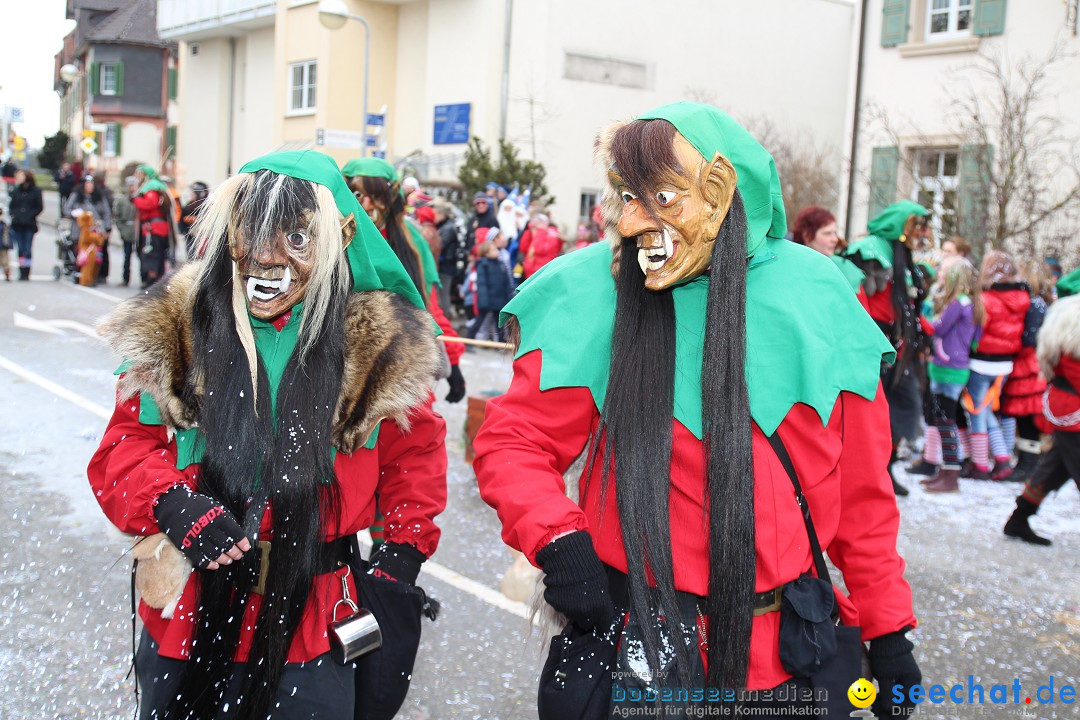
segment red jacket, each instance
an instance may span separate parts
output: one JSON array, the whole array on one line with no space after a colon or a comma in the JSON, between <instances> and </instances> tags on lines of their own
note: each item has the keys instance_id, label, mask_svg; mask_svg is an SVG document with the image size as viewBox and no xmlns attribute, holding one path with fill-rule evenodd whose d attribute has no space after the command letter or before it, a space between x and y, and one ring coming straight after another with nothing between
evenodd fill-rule
<instances>
[{"instance_id":1,"label":"red jacket","mask_svg":"<svg viewBox=\"0 0 1080 720\"><path fill-rule=\"evenodd\" d=\"M535 232L531 229L524 231L519 246L519 252L523 260L523 277L528 278L539 269L559 256L563 244L553 227L549 226L545 231Z\"/></svg>"},{"instance_id":2,"label":"red jacket","mask_svg":"<svg viewBox=\"0 0 1080 720\"><path fill-rule=\"evenodd\" d=\"M148 231L157 236L168 236L168 223L160 207L161 197L159 191L151 190L143 194L132 198L132 202L138 212L138 218L140 225L140 236Z\"/></svg>"},{"instance_id":3,"label":"red jacket","mask_svg":"<svg viewBox=\"0 0 1080 720\"><path fill-rule=\"evenodd\" d=\"M446 505L445 475L447 462L444 446L445 422L426 405L412 411L410 431L405 435L392 420L382 421L375 449L336 454L334 465L340 489L341 513L337 526L326 528L326 540L333 540L370 526L374 520L376 493L386 520L385 541L411 544L429 557L437 547L440 531L433 521ZM106 516L123 532L143 536L160 532L152 509L159 496L181 482L196 490L200 471L198 463L178 471L176 443L163 426L139 423L139 396L118 402L99 448L88 466L89 483ZM340 576L344 571L316 576L306 610L292 640L287 662L305 662L329 651L327 629L335 602L342 599ZM139 614L163 656L184 659L195 629L193 612L198 605L198 570L189 579L172 619L163 618L160 611L140 603ZM262 597L254 594L247 607L236 661L245 661ZM263 519L260 536L267 540L273 525L269 510ZM354 586L350 588L354 598L358 596Z\"/></svg>"},{"instance_id":4,"label":"red jacket","mask_svg":"<svg viewBox=\"0 0 1080 720\"><path fill-rule=\"evenodd\" d=\"M1080 395L1072 393L1051 384L1048 391L1047 402L1048 408L1051 414L1058 418L1062 418L1080 410ZM1054 370L1055 376L1062 378L1070 384L1075 391L1080 392L1080 358L1063 355ZM1050 425L1050 429L1058 431L1073 432L1080 432L1080 421L1069 426Z\"/></svg>"},{"instance_id":5,"label":"red jacket","mask_svg":"<svg viewBox=\"0 0 1080 720\"><path fill-rule=\"evenodd\" d=\"M433 285L431 294L427 301L427 306L431 315L446 337L460 337L444 313L438 301L438 288ZM458 365L461 357L465 351L465 345L461 343L447 342L441 343L446 349L451 365Z\"/></svg>"},{"instance_id":6,"label":"red jacket","mask_svg":"<svg viewBox=\"0 0 1080 720\"><path fill-rule=\"evenodd\" d=\"M861 625L865 641L915 624L911 590L903 578L904 564L895 547L899 516L887 466L891 448L887 405L880 388L873 402L849 393L842 393L826 427L811 407L797 404L778 429L791 456L809 502L822 546L843 573L849 596L837 593L843 622ZM608 492L602 513L600 505L600 463L595 463L590 481L580 480L580 503L566 497L562 475L584 449L600 418L589 389L576 387L539 390L541 351L533 351L515 361L513 381L507 393L488 402L485 421L476 438L474 467L482 498L499 512L505 543L526 553L530 560L557 535L571 530L588 530L602 561L623 571L627 568L614 492ZM754 424L756 591L767 591L797 578L812 567L811 549L791 482L760 429ZM708 574L707 528L702 511L705 501L703 445L680 423L674 422L670 503L675 588L700 595L707 594ZM778 658L778 611L753 618L748 688L772 688L789 678Z\"/></svg>"},{"instance_id":7,"label":"red jacket","mask_svg":"<svg viewBox=\"0 0 1080 720\"><path fill-rule=\"evenodd\" d=\"M986 316L980 341L971 358L990 361L1011 360L1020 351L1026 313L1030 304L1030 295L1027 286L1022 283L995 283L991 288L982 292L981 297Z\"/></svg>"}]
</instances>

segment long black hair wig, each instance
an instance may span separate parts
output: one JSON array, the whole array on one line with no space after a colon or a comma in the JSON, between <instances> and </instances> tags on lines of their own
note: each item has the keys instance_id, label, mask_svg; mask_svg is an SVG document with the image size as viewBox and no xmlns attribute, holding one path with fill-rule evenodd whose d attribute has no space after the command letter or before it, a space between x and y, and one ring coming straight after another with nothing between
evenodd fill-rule
<instances>
[{"instance_id":1,"label":"long black hair wig","mask_svg":"<svg viewBox=\"0 0 1080 720\"><path fill-rule=\"evenodd\" d=\"M428 300L422 266L417 252L413 247L405 225L405 202L396 183L392 184L384 178L369 176L360 176L364 192L386 208L385 221L386 239L401 263L426 304Z\"/></svg>"},{"instance_id":2,"label":"long black hair wig","mask_svg":"<svg viewBox=\"0 0 1080 720\"><path fill-rule=\"evenodd\" d=\"M198 403L198 423L205 444L197 490L220 500L249 531L261 523L263 504L251 502L253 497L265 497L274 522L267 580L242 681L237 717L243 720L262 720L269 714L295 632L309 598L326 527L335 523L341 509L331 458L331 426L341 386L344 364L344 312L349 286L347 266L341 261L315 268L308 291L300 337L279 383L273 408L267 370L256 354L253 369L239 328L249 327L243 300L236 296L242 286L231 251L238 236L247 238L254 252L280 233L305 228L316 242L336 242L336 255L342 255L339 223L332 196L312 183L266 171L234 177L211 200L202 227L220 234L209 239L193 307L193 348L188 397ZM241 563L214 571L199 572L199 602L194 611L197 626L179 689L162 716L170 720L204 720L218 715L231 677L245 609L252 597L243 567L255 561L250 552ZM319 313L320 322L308 325L309 311ZM322 284L319 293L311 290L317 280Z\"/></svg>"},{"instance_id":3,"label":"long black hair wig","mask_svg":"<svg viewBox=\"0 0 1080 720\"><path fill-rule=\"evenodd\" d=\"M656 616L677 617L669 505L675 374L675 314L672 290L649 291L636 258L636 238L622 238L616 275L617 300L608 387L594 443L602 458L602 493L606 493L611 469L615 471L615 494L628 566L631 613L641 620L649 666L657 670L661 639ZM744 688L746 683L755 578L754 489L749 400L745 374L746 324L747 220L738 190L718 234L712 253L701 380L707 507L702 509L708 529L709 576L705 612L708 618L708 682L711 687ZM650 188L667 171L685 174L673 150L675 127L663 120L635 121L618 130L611 145L612 161L625 181L656 219ZM688 648L680 642L674 642L676 669L685 687L689 679ZM671 638L682 638L682 633L672 627Z\"/></svg>"}]
</instances>

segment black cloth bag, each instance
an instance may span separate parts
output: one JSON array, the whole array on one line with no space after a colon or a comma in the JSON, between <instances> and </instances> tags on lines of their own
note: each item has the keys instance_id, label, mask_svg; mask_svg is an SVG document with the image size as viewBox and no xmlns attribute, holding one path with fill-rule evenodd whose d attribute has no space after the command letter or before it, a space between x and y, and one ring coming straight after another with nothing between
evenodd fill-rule
<instances>
[{"instance_id":1,"label":"black cloth bag","mask_svg":"<svg viewBox=\"0 0 1080 720\"><path fill-rule=\"evenodd\" d=\"M617 652L615 640L617 633L610 632L605 637L591 631L583 631L571 622L551 640L548 655L541 673L538 692L538 720L604 720L608 717L612 691L612 682Z\"/></svg>"},{"instance_id":2,"label":"black cloth bag","mask_svg":"<svg viewBox=\"0 0 1080 720\"><path fill-rule=\"evenodd\" d=\"M382 635L382 647L356 659L354 720L388 720L394 717L403 704L409 688L421 634L421 617L426 614L433 621L437 612L437 602L428 599L422 588L398 581L377 577L368 573L368 562L361 560L358 545L353 551L354 565L353 570L359 597L358 604L372 613L379 625Z\"/></svg>"}]
</instances>

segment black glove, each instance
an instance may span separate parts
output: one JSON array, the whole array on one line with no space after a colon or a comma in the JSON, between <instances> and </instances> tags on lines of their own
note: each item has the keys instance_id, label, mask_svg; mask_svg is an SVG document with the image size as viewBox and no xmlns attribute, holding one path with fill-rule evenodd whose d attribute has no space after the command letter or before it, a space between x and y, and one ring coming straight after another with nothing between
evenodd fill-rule
<instances>
[{"instance_id":1,"label":"black glove","mask_svg":"<svg viewBox=\"0 0 1080 720\"><path fill-rule=\"evenodd\" d=\"M220 503L208 496L193 492L185 486L176 486L158 498L153 511L160 529L188 559L196 567L204 569L244 537L243 530L232 514Z\"/></svg>"},{"instance_id":2,"label":"black glove","mask_svg":"<svg viewBox=\"0 0 1080 720\"><path fill-rule=\"evenodd\" d=\"M450 374L448 378L449 388L449 392L445 397L446 402L455 403L460 401L465 397L466 389L465 380L458 365L451 365Z\"/></svg>"},{"instance_id":3,"label":"black glove","mask_svg":"<svg viewBox=\"0 0 1080 720\"><path fill-rule=\"evenodd\" d=\"M544 582L546 586L543 597L554 609L566 616L584 631L596 627L602 630L607 628L615 618L616 611L609 594L607 573L595 551L591 537L586 531L577 531L551 542L536 555L537 562L545 573Z\"/></svg>"},{"instance_id":4,"label":"black glove","mask_svg":"<svg viewBox=\"0 0 1080 720\"><path fill-rule=\"evenodd\" d=\"M880 688L872 709L879 718L909 717L914 713L915 704L910 701L909 691L912 685L921 683L922 675L913 655L913 643L906 638L907 628L871 640L869 647L869 661L872 675L877 679ZM893 688L896 684L903 687L904 701L895 704ZM894 707L902 709L894 712Z\"/></svg>"},{"instance_id":5,"label":"black glove","mask_svg":"<svg viewBox=\"0 0 1080 720\"><path fill-rule=\"evenodd\" d=\"M427 558L424 554L411 545L399 543L383 543L373 554L370 560L370 572L377 576L381 576L409 584L414 586L422 564Z\"/></svg>"}]
</instances>

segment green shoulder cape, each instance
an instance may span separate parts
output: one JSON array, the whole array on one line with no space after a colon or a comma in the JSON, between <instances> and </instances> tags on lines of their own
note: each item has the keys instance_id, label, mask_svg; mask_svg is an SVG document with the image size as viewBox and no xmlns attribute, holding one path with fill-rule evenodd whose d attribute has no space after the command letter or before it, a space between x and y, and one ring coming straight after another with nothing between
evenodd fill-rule
<instances>
[{"instance_id":1,"label":"green shoulder cape","mask_svg":"<svg viewBox=\"0 0 1080 720\"><path fill-rule=\"evenodd\" d=\"M812 406L826 425L840 391L849 391L871 400L876 396L881 362L894 360L894 350L856 299L844 277L826 256L788 241L770 238L749 262L747 284L747 376L752 418L766 435L773 433L796 402ZM612 255L607 243L598 243L552 261L528 280L502 312L502 320L515 315L522 331L517 358L535 349L542 350L541 390L562 387L588 387L598 410L603 406L608 381L616 290L610 270ZM704 276L672 289L677 320L674 417L699 439L703 437L700 380L709 279Z\"/></svg>"},{"instance_id":2,"label":"green shoulder cape","mask_svg":"<svg viewBox=\"0 0 1080 720\"><path fill-rule=\"evenodd\" d=\"M441 286L437 265L434 256L428 243L421 232L412 221L406 218L405 224L410 234L410 238L420 258L422 271L426 282L425 293L425 299L430 298L434 286Z\"/></svg>"}]
</instances>

